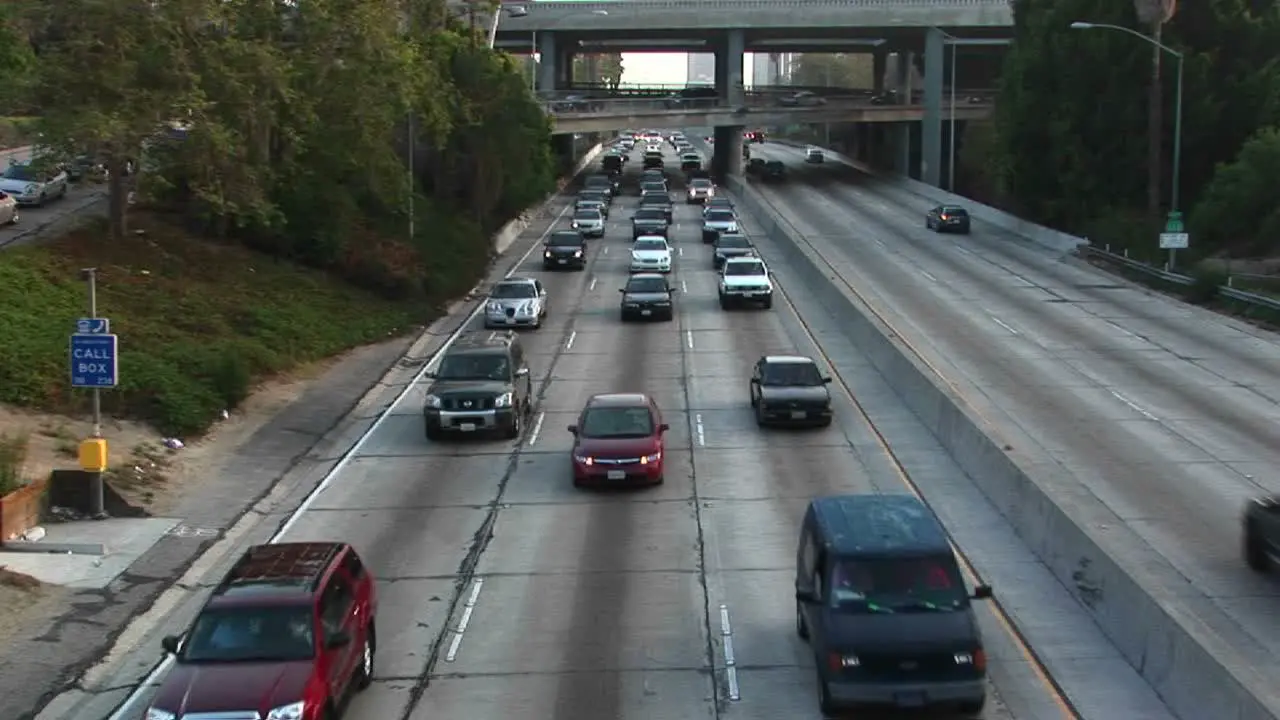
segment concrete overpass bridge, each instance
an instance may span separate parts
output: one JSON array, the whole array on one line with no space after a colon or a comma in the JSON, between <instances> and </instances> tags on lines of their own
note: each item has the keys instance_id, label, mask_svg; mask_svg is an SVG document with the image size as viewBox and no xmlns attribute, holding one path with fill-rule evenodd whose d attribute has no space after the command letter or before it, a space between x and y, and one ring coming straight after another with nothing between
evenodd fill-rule
<instances>
[{"instance_id":1,"label":"concrete overpass bridge","mask_svg":"<svg viewBox=\"0 0 1280 720\"><path fill-rule=\"evenodd\" d=\"M851 96L825 98L825 104L806 106L779 106L774 98L766 96L749 97L745 105L731 106L727 98L709 98L672 107L667 99L635 98L603 99L588 101L553 100L543 105L553 121L553 134L605 132L634 128L725 127L741 126L766 127L800 124L836 123L901 123L922 121L926 110L922 104L886 104L878 101L869 92ZM958 91L956 107L944 106L943 113L946 119L971 120L988 118L993 108L994 97L989 93L981 96L977 91Z\"/></svg>"},{"instance_id":2,"label":"concrete overpass bridge","mask_svg":"<svg viewBox=\"0 0 1280 720\"><path fill-rule=\"evenodd\" d=\"M727 109L748 106L742 68L745 52L866 52L874 57L877 94L881 91L892 66L902 117L921 117L917 120L891 120L896 131L887 133L898 157L919 157L919 171L909 173L935 185L941 184L947 77L964 78L962 55L1002 48L1012 36L1012 11L1008 0L539 0L523 3L505 3L494 29L495 47L512 52L538 53L537 87L542 94L567 89L574 55L617 52L714 52L717 96L727 98ZM717 139L713 169L720 174L740 172L740 153L728 150L748 120L716 114L715 120L730 123L714 126ZM920 111L909 110L915 103L916 89L911 87L911 67L919 69L922 80ZM910 150L918 123L920 150L918 156ZM865 110L886 118L889 111ZM971 82L967 79L954 81L959 87Z\"/></svg>"}]
</instances>

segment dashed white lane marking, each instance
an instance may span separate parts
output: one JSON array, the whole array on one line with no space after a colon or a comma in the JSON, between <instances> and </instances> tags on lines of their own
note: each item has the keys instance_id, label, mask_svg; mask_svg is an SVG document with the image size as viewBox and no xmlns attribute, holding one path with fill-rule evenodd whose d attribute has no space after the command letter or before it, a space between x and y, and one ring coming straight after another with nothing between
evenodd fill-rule
<instances>
[{"instance_id":1,"label":"dashed white lane marking","mask_svg":"<svg viewBox=\"0 0 1280 720\"><path fill-rule=\"evenodd\" d=\"M574 342L576 338L576 330L572 330L565 343L564 348L566 352L572 349Z\"/></svg>"},{"instance_id":2,"label":"dashed white lane marking","mask_svg":"<svg viewBox=\"0 0 1280 720\"><path fill-rule=\"evenodd\" d=\"M1019 335L1020 333L1014 328L1003 321L999 318L991 314L991 319L997 324L1006 330L1010 333L1014 335Z\"/></svg>"},{"instance_id":3,"label":"dashed white lane marking","mask_svg":"<svg viewBox=\"0 0 1280 720\"><path fill-rule=\"evenodd\" d=\"M597 277L592 277L589 284L588 291L594 291L597 284Z\"/></svg>"},{"instance_id":4,"label":"dashed white lane marking","mask_svg":"<svg viewBox=\"0 0 1280 720\"><path fill-rule=\"evenodd\" d=\"M928 272L923 270L918 270L919 274L927 280L931 282L938 282L937 278Z\"/></svg>"},{"instance_id":5,"label":"dashed white lane marking","mask_svg":"<svg viewBox=\"0 0 1280 720\"><path fill-rule=\"evenodd\" d=\"M881 248L883 249L887 249L887 245L882 241L878 239L873 239L873 242Z\"/></svg>"},{"instance_id":6,"label":"dashed white lane marking","mask_svg":"<svg viewBox=\"0 0 1280 720\"><path fill-rule=\"evenodd\" d=\"M975 253L968 249L959 245L955 246L956 250L967 255L974 256L976 257Z\"/></svg>"},{"instance_id":7,"label":"dashed white lane marking","mask_svg":"<svg viewBox=\"0 0 1280 720\"><path fill-rule=\"evenodd\" d=\"M1136 412L1140 414L1149 420L1158 421L1157 417L1143 408L1120 393L1114 390L1108 391L1116 398Z\"/></svg>"},{"instance_id":8,"label":"dashed white lane marking","mask_svg":"<svg viewBox=\"0 0 1280 720\"><path fill-rule=\"evenodd\" d=\"M723 651L726 670L726 678L729 700L734 701L740 700L740 690L736 668L736 657L733 645L732 631L728 609L726 604L721 604L719 608Z\"/></svg>"},{"instance_id":9,"label":"dashed white lane marking","mask_svg":"<svg viewBox=\"0 0 1280 720\"><path fill-rule=\"evenodd\" d=\"M681 246L677 248L677 253L679 257L683 257L683 247Z\"/></svg>"},{"instance_id":10,"label":"dashed white lane marking","mask_svg":"<svg viewBox=\"0 0 1280 720\"><path fill-rule=\"evenodd\" d=\"M691 330L686 331L686 336L687 344L688 348L692 350L694 347L694 343L693 334Z\"/></svg>"},{"instance_id":11,"label":"dashed white lane marking","mask_svg":"<svg viewBox=\"0 0 1280 720\"><path fill-rule=\"evenodd\" d=\"M608 255L609 253L609 247L607 246L606 245L603 251L603 254Z\"/></svg>"},{"instance_id":12,"label":"dashed white lane marking","mask_svg":"<svg viewBox=\"0 0 1280 720\"><path fill-rule=\"evenodd\" d=\"M540 412L537 417L529 437L528 444L531 447L535 445L539 437L545 417L545 412Z\"/></svg>"},{"instance_id":13,"label":"dashed white lane marking","mask_svg":"<svg viewBox=\"0 0 1280 720\"><path fill-rule=\"evenodd\" d=\"M681 292L687 294L688 291L686 281L682 280L681 283Z\"/></svg>"},{"instance_id":14,"label":"dashed white lane marking","mask_svg":"<svg viewBox=\"0 0 1280 720\"><path fill-rule=\"evenodd\" d=\"M467 600L446 655L446 662L454 662L457 658L463 638L475 608L484 582L483 578L477 578L473 581L471 593Z\"/></svg>"},{"instance_id":15,"label":"dashed white lane marking","mask_svg":"<svg viewBox=\"0 0 1280 720\"><path fill-rule=\"evenodd\" d=\"M705 446L705 434L702 414L695 414L695 433L698 445L701 446Z\"/></svg>"}]
</instances>

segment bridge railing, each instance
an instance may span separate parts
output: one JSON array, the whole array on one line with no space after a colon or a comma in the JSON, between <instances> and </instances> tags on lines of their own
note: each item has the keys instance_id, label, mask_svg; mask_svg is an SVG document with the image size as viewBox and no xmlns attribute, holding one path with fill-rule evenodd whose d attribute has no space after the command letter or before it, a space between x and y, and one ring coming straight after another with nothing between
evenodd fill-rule
<instances>
[{"instance_id":1,"label":"bridge railing","mask_svg":"<svg viewBox=\"0 0 1280 720\"><path fill-rule=\"evenodd\" d=\"M854 109L871 107L887 109L897 107L917 109L922 105L914 99L909 103L889 102L870 91L856 91L848 95L823 97L814 103L788 104L779 101L779 96L769 93L747 93L742 104L731 106L727 97L701 98L591 98L555 99L543 102L544 112L557 117L605 116L673 111L713 111L734 112L744 109L766 108L784 110ZM971 91L957 89L957 106L973 107L990 105L994 99L994 93L987 91ZM949 96L944 96L943 109L945 113L949 107Z\"/></svg>"},{"instance_id":2,"label":"bridge railing","mask_svg":"<svg viewBox=\"0 0 1280 720\"><path fill-rule=\"evenodd\" d=\"M546 100L566 99L572 96L591 98L646 97L671 97L690 87L701 87L681 84L669 85L634 86L620 86L616 88L602 84L576 84L567 88L548 92L539 92L538 96ZM801 91L805 91L824 96L840 96L864 92L869 93L874 91L855 88L832 86L758 85L747 88L747 93L778 95L786 95Z\"/></svg>"}]
</instances>

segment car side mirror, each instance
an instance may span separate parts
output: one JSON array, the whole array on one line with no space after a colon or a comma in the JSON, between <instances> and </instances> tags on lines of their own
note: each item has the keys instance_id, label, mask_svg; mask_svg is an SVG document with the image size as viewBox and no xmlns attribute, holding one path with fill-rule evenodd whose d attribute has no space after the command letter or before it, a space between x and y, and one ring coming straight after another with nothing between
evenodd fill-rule
<instances>
[{"instance_id":1,"label":"car side mirror","mask_svg":"<svg viewBox=\"0 0 1280 720\"><path fill-rule=\"evenodd\" d=\"M660 432L666 432L670 430L670 424L666 423L661 423L658 428Z\"/></svg>"},{"instance_id":2,"label":"car side mirror","mask_svg":"<svg viewBox=\"0 0 1280 720\"><path fill-rule=\"evenodd\" d=\"M162 638L161 645L165 652L176 655L179 651L181 646L181 635L170 635Z\"/></svg>"},{"instance_id":3,"label":"car side mirror","mask_svg":"<svg viewBox=\"0 0 1280 720\"><path fill-rule=\"evenodd\" d=\"M800 590L798 589L795 594L796 601L806 604L814 604L820 602L817 596L812 590Z\"/></svg>"},{"instance_id":4,"label":"car side mirror","mask_svg":"<svg viewBox=\"0 0 1280 720\"><path fill-rule=\"evenodd\" d=\"M625 294L626 290L624 289L619 289L618 292L621 293Z\"/></svg>"},{"instance_id":5,"label":"car side mirror","mask_svg":"<svg viewBox=\"0 0 1280 720\"><path fill-rule=\"evenodd\" d=\"M833 379L831 377L827 376L822 378L822 382L824 385L832 383Z\"/></svg>"},{"instance_id":6,"label":"car side mirror","mask_svg":"<svg viewBox=\"0 0 1280 720\"><path fill-rule=\"evenodd\" d=\"M579 432L579 428L576 424L574 425L568 425L567 428L568 432L576 436Z\"/></svg>"},{"instance_id":7,"label":"car side mirror","mask_svg":"<svg viewBox=\"0 0 1280 720\"><path fill-rule=\"evenodd\" d=\"M989 585L984 584L975 586L971 599L989 599L993 597L993 588Z\"/></svg>"},{"instance_id":8,"label":"car side mirror","mask_svg":"<svg viewBox=\"0 0 1280 720\"><path fill-rule=\"evenodd\" d=\"M521 367L515 371L515 377L524 377L528 375L530 371L528 367Z\"/></svg>"},{"instance_id":9,"label":"car side mirror","mask_svg":"<svg viewBox=\"0 0 1280 720\"><path fill-rule=\"evenodd\" d=\"M334 633L327 635L325 639L325 645L326 649L336 649L344 647L351 643L353 637L348 633L343 631L339 631Z\"/></svg>"}]
</instances>

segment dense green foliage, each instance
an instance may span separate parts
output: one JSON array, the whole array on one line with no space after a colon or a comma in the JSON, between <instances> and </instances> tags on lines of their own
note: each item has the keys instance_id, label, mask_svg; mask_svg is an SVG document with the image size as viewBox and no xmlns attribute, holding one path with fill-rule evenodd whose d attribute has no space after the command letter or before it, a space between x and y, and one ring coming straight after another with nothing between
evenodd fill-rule
<instances>
[{"instance_id":1,"label":"dense green foliage","mask_svg":"<svg viewBox=\"0 0 1280 720\"><path fill-rule=\"evenodd\" d=\"M466 290L487 262L486 235L553 188L549 127L512 58L484 47L482 34L452 20L443 1L316 0L298 4L281 0L170 0L160 4L126 0L76 0L72 2L31 2L26 13L38 39L34 94L46 142L66 155L92 152L117 169L143 153L142 199L180 211L188 221L212 235L240 239L257 249L339 271L347 277L398 297L421 291ZM127 187L113 182L113 235L124 235ZM414 147L416 178L407 171L408 145ZM163 139L166 125L178 127L177 139ZM409 238L411 207L416 216L416 236ZM405 143L411 122L414 142Z\"/></svg>"},{"instance_id":2,"label":"dense green foliage","mask_svg":"<svg viewBox=\"0 0 1280 720\"><path fill-rule=\"evenodd\" d=\"M621 84L624 68L621 52L588 56L578 55L573 58L572 78L575 83L600 84L616 90Z\"/></svg>"},{"instance_id":3,"label":"dense green foliage","mask_svg":"<svg viewBox=\"0 0 1280 720\"><path fill-rule=\"evenodd\" d=\"M799 86L824 87L836 87L858 89L870 89L874 87L873 69L874 61L871 53L802 53L794 56L791 84Z\"/></svg>"},{"instance_id":4,"label":"dense green foliage","mask_svg":"<svg viewBox=\"0 0 1280 720\"><path fill-rule=\"evenodd\" d=\"M1107 0L1015 0L1015 41L1005 65L993 134L978 141L989 153L967 153L966 176L978 175L1006 205L1036 221L1140 251L1154 247L1157 229L1144 219L1147 155L1147 102L1153 50L1146 42L1113 30L1070 30L1071 22L1083 21L1141 28L1132 3ZM1252 205L1246 197L1229 201L1221 195L1229 187L1240 188L1240 179L1221 181L1212 195L1207 190L1219 165L1233 161L1249 137L1280 122L1280 5L1246 0L1179 2L1176 16L1162 29L1162 42L1186 54L1185 69L1181 209L1194 209L1192 217L1215 218L1196 222L1193 250L1206 253L1236 250L1237 239L1250 246L1254 237L1207 230L1205 225L1226 217L1221 210L1201 211L1196 204L1205 202L1255 213L1237 221L1252 227L1260 226L1273 210ZM1167 55L1163 59L1164 138L1164 186L1161 196L1168 198L1177 60ZM1265 162L1259 149L1247 162Z\"/></svg>"}]
</instances>

